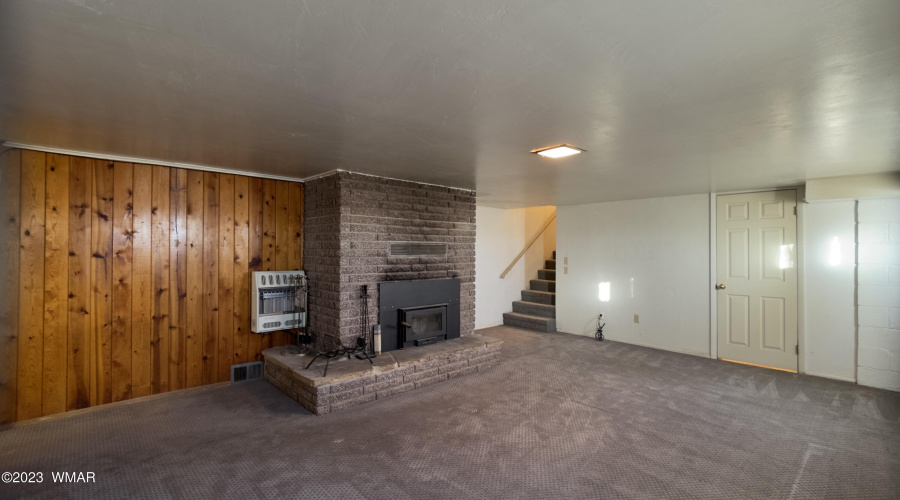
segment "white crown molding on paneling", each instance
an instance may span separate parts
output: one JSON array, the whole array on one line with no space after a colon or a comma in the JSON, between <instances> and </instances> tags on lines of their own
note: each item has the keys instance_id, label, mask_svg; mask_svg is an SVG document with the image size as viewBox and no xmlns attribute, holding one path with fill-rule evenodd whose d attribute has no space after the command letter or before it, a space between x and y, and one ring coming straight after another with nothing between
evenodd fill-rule
<instances>
[{"instance_id":1,"label":"white crown molding on paneling","mask_svg":"<svg viewBox=\"0 0 900 500\"><path fill-rule=\"evenodd\" d=\"M59 148L10 142L4 142L3 147L31 150L49 153L83 157L96 159L163 166L238 175L268 179L296 182L304 182L308 179L295 177L271 175L242 170L188 163L175 162L156 159L133 157L100 153L79 151ZM332 172L327 172L319 175L325 175Z\"/></svg>"},{"instance_id":2,"label":"white crown molding on paneling","mask_svg":"<svg viewBox=\"0 0 900 500\"><path fill-rule=\"evenodd\" d=\"M272 175L242 170L188 163L174 162L155 159L133 157L81 151L11 142L2 142L2 147L7 148L24 149L56 154L84 157L96 159L163 166L238 175L277 180L305 183L313 180L342 172L346 172L358 175L409 182L430 186L434 186L474 192L472 189L421 182L407 179L400 179L340 169L331 170L304 178Z\"/></svg>"}]
</instances>

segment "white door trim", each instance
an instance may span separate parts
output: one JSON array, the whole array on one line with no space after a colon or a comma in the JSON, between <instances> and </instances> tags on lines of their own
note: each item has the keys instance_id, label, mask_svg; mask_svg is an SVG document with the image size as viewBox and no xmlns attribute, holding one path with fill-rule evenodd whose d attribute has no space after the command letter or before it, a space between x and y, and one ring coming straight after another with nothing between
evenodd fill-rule
<instances>
[{"instance_id":1,"label":"white door trim","mask_svg":"<svg viewBox=\"0 0 900 500\"><path fill-rule=\"evenodd\" d=\"M805 373L805 358L804 354L805 338L805 302L804 277L803 244L803 217L805 201L805 185L766 189L758 189L731 191L711 192L709 200L709 259L710 263L709 278L709 294L710 314L709 318L710 332L710 359L718 359L718 324L717 295L713 292L716 284L717 249L716 244L716 200L719 195L739 194L786 190L795 190L797 194L797 237L798 293L798 346L799 350L798 361L798 373Z\"/></svg>"},{"instance_id":2,"label":"white door trim","mask_svg":"<svg viewBox=\"0 0 900 500\"><path fill-rule=\"evenodd\" d=\"M710 248L709 259L710 264L709 271L709 286L708 288L710 311L709 323L710 327L710 358L714 359L718 359L718 329L717 295L715 292L717 261L716 234L716 213L717 193L710 193L709 202L709 216L710 220L709 225L710 230L709 237L709 244Z\"/></svg>"}]
</instances>

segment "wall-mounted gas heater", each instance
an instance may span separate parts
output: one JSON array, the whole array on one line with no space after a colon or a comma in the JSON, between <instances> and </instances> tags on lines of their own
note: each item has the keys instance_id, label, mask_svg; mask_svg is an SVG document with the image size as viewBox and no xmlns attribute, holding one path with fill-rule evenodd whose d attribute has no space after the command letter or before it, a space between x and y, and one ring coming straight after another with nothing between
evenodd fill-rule
<instances>
[{"instance_id":1,"label":"wall-mounted gas heater","mask_svg":"<svg viewBox=\"0 0 900 500\"><path fill-rule=\"evenodd\" d=\"M308 288L305 271L259 271L252 273L251 296L251 331L261 333L304 327L307 319L306 309Z\"/></svg>"}]
</instances>

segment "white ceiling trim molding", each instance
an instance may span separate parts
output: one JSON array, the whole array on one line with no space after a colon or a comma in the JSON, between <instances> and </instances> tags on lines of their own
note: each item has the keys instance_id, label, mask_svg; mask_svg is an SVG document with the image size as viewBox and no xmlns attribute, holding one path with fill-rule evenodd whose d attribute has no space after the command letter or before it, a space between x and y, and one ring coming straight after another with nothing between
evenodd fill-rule
<instances>
[{"instance_id":1,"label":"white ceiling trim molding","mask_svg":"<svg viewBox=\"0 0 900 500\"><path fill-rule=\"evenodd\" d=\"M394 180L402 182L408 182L426 186L432 186L464 191L475 192L475 189L444 185L424 182L408 179L403 179L354 171L341 169L333 170L314 175L303 179L303 183L332 175L342 172L346 172L355 175L380 178L383 179Z\"/></svg>"},{"instance_id":2,"label":"white ceiling trim molding","mask_svg":"<svg viewBox=\"0 0 900 500\"><path fill-rule=\"evenodd\" d=\"M296 182L304 182L308 179L294 177L270 175L249 171L189 163L176 162L154 159L124 156L101 153L78 151L44 146L24 144L12 142L4 142L3 147L31 150L49 153L91 158L95 159L153 165L164 166L219 173L239 175L268 179Z\"/></svg>"},{"instance_id":3,"label":"white ceiling trim molding","mask_svg":"<svg viewBox=\"0 0 900 500\"><path fill-rule=\"evenodd\" d=\"M475 192L471 189L421 182L408 179L401 179L340 169L331 170L304 178L271 175L242 170L189 163L176 162L154 159L80 151L44 146L25 144L7 141L2 143L3 148L10 148L31 150L49 153L66 155L113 161L164 166L228 174L241 175L260 178L305 183L309 181L343 172L348 172L353 174L415 183L423 185Z\"/></svg>"},{"instance_id":4,"label":"white ceiling trim molding","mask_svg":"<svg viewBox=\"0 0 900 500\"><path fill-rule=\"evenodd\" d=\"M809 202L843 200L890 198L900 197L900 171L821 178L807 180L805 201Z\"/></svg>"}]
</instances>

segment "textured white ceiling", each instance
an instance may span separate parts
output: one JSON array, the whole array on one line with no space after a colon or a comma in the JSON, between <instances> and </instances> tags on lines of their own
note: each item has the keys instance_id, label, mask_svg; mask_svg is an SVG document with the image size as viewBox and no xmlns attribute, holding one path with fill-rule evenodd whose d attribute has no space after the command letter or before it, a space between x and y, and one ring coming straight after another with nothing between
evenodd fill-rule
<instances>
[{"instance_id":1,"label":"textured white ceiling","mask_svg":"<svg viewBox=\"0 0 900 500\"><path fill-rule=\"evenodd\" d=\"M244 0L68 1L4 0L0 5L0 139L27 144L199 164L296 177L343 169L478 190L480 203L497 206L551 205L790 185L809 178L900 169L900 1L801 0L517 1L455 0L382 1ZM563 141L589 150L586 154L550 161L527 151Z\"/></svg>"}]
</instances>

